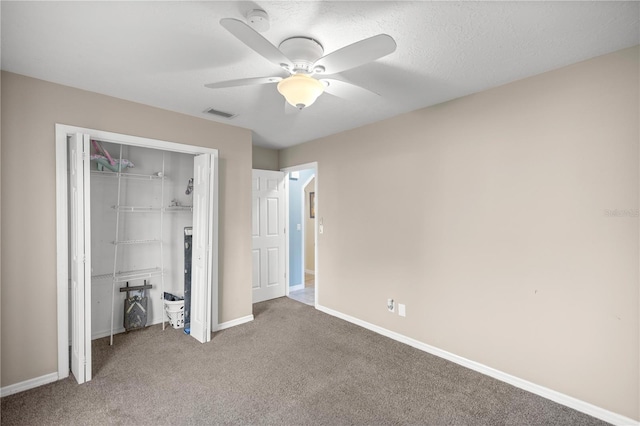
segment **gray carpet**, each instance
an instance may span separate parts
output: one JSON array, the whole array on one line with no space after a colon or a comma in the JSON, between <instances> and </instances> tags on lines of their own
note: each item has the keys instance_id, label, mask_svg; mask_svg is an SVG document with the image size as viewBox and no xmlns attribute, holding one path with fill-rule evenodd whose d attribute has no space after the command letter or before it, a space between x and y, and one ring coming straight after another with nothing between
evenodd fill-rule
<instances>
[{"instance_id":1,"label":"gray carpet","mask_svg":"<svg viewBox=\"0 0 640 426\"><path fill-rule=\"evenodd\" d=\"M169 328L163 332L160 325L116 336L114 347L108 347L108 338L93 341L93 381L77 386L73 377L1 399L1 425L102 424L235 424L340 425L344 424L513 425L594 425L604 423L596 419L325 314L291 299L281 298L254 305L255 321L216 333L211 343L202 345L180 331Z\"/></svg>"}]
</instances>

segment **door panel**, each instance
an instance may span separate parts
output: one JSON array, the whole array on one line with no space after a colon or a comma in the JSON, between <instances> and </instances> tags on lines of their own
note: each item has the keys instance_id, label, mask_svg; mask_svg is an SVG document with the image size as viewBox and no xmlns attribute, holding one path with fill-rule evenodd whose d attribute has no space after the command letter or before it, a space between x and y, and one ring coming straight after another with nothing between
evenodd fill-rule
<instances>
[{"instance_id":1,"label":"door panel","mask_svg":"<svg viewBox=\"0 0 640 426\"><path fill-rule=\"evenodd\" d=\"M212 216L212 201L210 196L213 176L212 170L213 158L211 154L203 154L194 157L193 208L192 272L191 303L191 326L190 335L202 343L210 341L211 337L211 292L212 260L212 228L208 225L213 223Z\"/></svg>"},{"instance_id":2,"label":"door panel","mask_svg":"<svg viewBox=\"0 0 640 426\"><path fill-rule=\"evenodd\" d=\"M69 174L71 210L70 243L71 273L71 315L72 325L71 370L78 383L83 383L92 379L91 362L91 294L90 257L90 177L88 156L89 152L89 135L78 134L71 135L69 147Z\"/></svg>"},{"instance_id":3,"label":"door panel","mask_svg":"<svg viewBox=\"0 0 640 426\"><path fill-rule=\"evenodd\" d=\"M253 268L252 277L252 288L257 289L255 288L260 288L260 270L261 266L260 257L260 250L252 250L252 270Z\"/></svg>"},{"instance_id":4,"label":"door panel","mask_svg":"<svg viewBox=\"0 0 640 426\"><path fill-rule=\"evenodd\" d=\"M253 228L253 303L285 296L285 239L284 182L284 173L275 171L253 170L252 184L253 190L253 210L252 214Z\"/></svg>"},{"instance_id":5,"label":"door panel","mask_svg":"<svg viewBox=\"0 0 640 426\"><path fill-rule=\"evenodd\" d=\"M267 249L268 265L268 274L267 272L268 280L267 285L272 286L280 284L279 260L281 256L279 248L272 248Z\"/></svg>"},{"instance_id":6,"label":"door panel","mask_svg":"<svg viewBox=\"0 0 640 426\"><path fill-rule=\"evenodd\" d=\"M279 198L269 197L266 199L267 207L267 224L268 222L267 235L270 236L276 236L277 238L279 232L281 232L280 227L280 217L282 214L281 209L279 205Z\"/></svg>"}]
</instances>

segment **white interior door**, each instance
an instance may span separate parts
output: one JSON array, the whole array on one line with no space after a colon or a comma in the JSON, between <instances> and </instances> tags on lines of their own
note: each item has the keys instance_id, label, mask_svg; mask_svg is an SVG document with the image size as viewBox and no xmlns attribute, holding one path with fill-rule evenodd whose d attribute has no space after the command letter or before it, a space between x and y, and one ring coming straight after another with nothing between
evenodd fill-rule
<instances>
[{"instance_id":1,"label":"white interior door","mask_svg":"<svg viewBox=\"0 0 640 426\"><path fill-rule=\"evenodd\" d=\"M72 372L79 384L91 380L92 375L91 364L91 310L90 237L90 199L89 144L90 140L89 135L77 134L71 136L70 140L69 169L71 224L70 228L71 286L72 336L71 365Z\"/></svg>"},{"instance_id":2,"label":"white interior door","mask_svg":"<svg viewBox=\"0 0 640 426\"><path fill-rule=\"evenodd\" d=\"M252 229L253 241L252 245L253 267L253 303L285 296L285 222L284 199L284 173L276 171L253 170L252 181L253 190L252 217Z\"/></svg>"},{"instance_id":3,"label":"white interior door","mask_svg":"<svg viewBox=\"0 0 640 426\"><path fill-rule=\"evenodd\" d=\"M191 325L190 335L202 343L210 341L211 337L212 280L213 272L213 209L211 193L214 184L213 177L214 156L210 154L201 154L194 157L193 210L192 270L191 303Z\"/></svg>"}]
</instances>

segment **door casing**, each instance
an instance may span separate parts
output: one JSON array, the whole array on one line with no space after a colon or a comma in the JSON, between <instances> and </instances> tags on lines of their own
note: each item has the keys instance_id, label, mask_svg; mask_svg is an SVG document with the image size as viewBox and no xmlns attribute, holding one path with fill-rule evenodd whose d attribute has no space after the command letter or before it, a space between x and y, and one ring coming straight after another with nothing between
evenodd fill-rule
<instances>
[{"instance_id":1,"label":"door casing","mask_svg":"<svg viewBox=\"0 0 640 426\"><path fill-rule=\"evenodd\" d=\"M104 141L127 145L158 149L194 155L203 154L210 154L213 158L214 184L211 189L211 205L212 209L211 222L213 233L211 244L212 263L211 286L211 318L210 322L211 330L217 329L218 323L218 227L219 215L218 208L219 204L218 189L218 150L214 149L195 146L86 128L60 124L55 124L56 179L56 250L57 311L58 381L69 376L69 315L68 291L69 269L68 189L68 163L67 154L68 148L67 137L72 134L83 133Z\"/></svg>"},{"instance_id":2,"label":"door casing","mask_svg":"<svg viewBox=\"0 0 640 426\"><path fill-rule=\"evenodd\" d=\"M280 169L285 173L285 211L286 213L285 222L289 227L289 190L288 185L290 172L314 169L315 181L314 192L315 190L315 199L316 219L314 223L315 228L314 230L316 246L314 257L315 269L315 274L314 279L315 285L314 306L317 308L319 304L320 271L318 259L319 246L318 242L319 228L319 224L321 221L320 198L318 190L319 174L318 162L312 162ZM286 269L288 272L290 268L289 259L290 254L289 239L285 237ZM288 273L285 280L286 290L286 295L289 296L290 277Z\"/></svg>"}]
</instances>

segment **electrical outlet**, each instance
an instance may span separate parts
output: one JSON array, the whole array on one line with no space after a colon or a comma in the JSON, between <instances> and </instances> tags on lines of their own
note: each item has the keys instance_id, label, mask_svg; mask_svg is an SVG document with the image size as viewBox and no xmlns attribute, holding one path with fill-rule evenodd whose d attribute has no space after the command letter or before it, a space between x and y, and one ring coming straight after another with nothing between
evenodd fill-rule
<instances>
[{"instance_id":1,"label":"electrical outlet","mask_svg":"<svg viewBox=\"0 0 640 426\"><path fill-rule=\"evenodd\" d=\"M404 317L406 317L406 305L404 304L398 304L398 312L399 316Z\"/></svg>"},{"instance_id":2,"label":"electrical outlet","mask_svg":"<svg viewBox=\"0 0 640 426\"><path fill-rule=\"evenodd\" d=\"M395 304L394 300L390 298L390 299L387 300L387 308L389 312L394 313L395 311Z\"/></svg>"}]
</instances>

